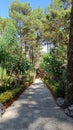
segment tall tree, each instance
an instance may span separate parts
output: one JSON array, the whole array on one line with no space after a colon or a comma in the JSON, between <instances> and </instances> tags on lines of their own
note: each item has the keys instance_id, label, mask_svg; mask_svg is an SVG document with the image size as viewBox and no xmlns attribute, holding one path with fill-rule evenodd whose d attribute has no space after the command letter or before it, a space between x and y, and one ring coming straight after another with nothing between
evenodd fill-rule
<instances>
[{"instance_id":1,"label":"tall tree","mask_svg":"<svg viewBox=\"0 0 73 130\"><path fill-rule=\"evenodd\" d=\"M24 35L23 31L22 33L22 31L25 23L25 20L27 20L27 16L29 16L32 9L29 3L21 3L20 1L16 0L14 0L11 4L9 8L9 14L11 18L15 21L17 28L17 29L19 33L20 45L20 49L22 53L22 49L23 37L25 35L27 34L27 30Z\"/></svg>"},{"instance_id":2,"label":"tall tree","mask_svg":"<svg viewBox=\"0 0 73 130\"><path fill-rule=\"evenodd\" d=\"M70 26L70 33L69 40L68 49L67 56L68 60L67 69L67 81L66 94L66 103L69 104L73 103L73 0L72 0L72 4L71 13Z\"/></svg>"}]
</instances>

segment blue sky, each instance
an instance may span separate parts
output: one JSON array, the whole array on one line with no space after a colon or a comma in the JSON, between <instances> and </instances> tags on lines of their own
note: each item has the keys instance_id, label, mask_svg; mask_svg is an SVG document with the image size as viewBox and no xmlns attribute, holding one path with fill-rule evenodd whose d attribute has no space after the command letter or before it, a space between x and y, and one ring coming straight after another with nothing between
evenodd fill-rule
<instances>
[{"instance_id":1,"label":"blue sky","mask_svg":"<svg viewBox=\"0 0 73 130\"><path fill-rule=\"evenodd\" d=\"M22 2L29 2L33 9L34 8L35 8L39 6L44 9L44 8L50 4L51 0L19 0ZM10 4L12 0L0 0L0 17L8 17L8 7Z\"/></svg>"}]
</instances>

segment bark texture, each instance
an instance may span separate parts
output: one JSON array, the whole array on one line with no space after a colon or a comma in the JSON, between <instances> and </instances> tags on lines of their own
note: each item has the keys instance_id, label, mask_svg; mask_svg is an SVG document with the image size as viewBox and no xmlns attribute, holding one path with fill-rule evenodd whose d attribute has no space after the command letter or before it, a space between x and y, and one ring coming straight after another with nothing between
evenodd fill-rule
<instances>
[{"instance_id":1,"label":"bark texture","mask_svg":"<svg viewBox=\"0 0 73 130\"><path fill-rule=\"evenodd\" d=\"M67 82L66 95L66 103L68 104L72 104L73 102L73 0L72 0L72 4L71 13L70 26L70 32L69 41L68 48L67 52L68 50L67 55L68 60L67 69Z\"/></svg>"}]
</instances>

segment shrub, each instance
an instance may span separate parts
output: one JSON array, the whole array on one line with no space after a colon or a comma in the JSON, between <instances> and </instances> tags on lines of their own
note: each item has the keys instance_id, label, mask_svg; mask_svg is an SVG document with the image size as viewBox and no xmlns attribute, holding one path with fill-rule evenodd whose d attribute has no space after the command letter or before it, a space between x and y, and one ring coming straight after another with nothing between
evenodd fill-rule
<instances>
[{"instance_id":1,"label":"shrub","mask_svg":"<svg viewBox=\"0 0 73 130\"><path fill-rule=\"evenodd\" d=\"M11 91L7 91L3 93L0 95L0 101L1 103L5 103L12 99L13 95L12 95Z\"/></svg>"},{"instance_id":2,"label":"shrub","mask_svg":"<svg viewBox=\"0 0 73 130\"><path fill-rule=\"evenodd\" d=\"M60 85L56 86L54 90L55 92L56 97L63 97L64 99L65 95L65 86L61 86Z\"/></svg>"},{"instance_id":3,"label":"shrub","mask_svg":"<svg viewBox=\"0 0 73 130\"><path fill-rule=\"evenodd\" d=\"M23 88L22 87L20 88L16 88L10 91L7 91L1 94L0 95L0 102L4 104L5 103L6 103L16 96Z\"/></svg>"},{"instance_id":4,"label":"shrub","mask_svg":"<svg viewBox=\"0 0 73 130\"><path fill-rule=\"evenodd\" d=\"M64 56L65 52L64 54L64 47L60 48L58 50L56 49L57 50L53 49L50 53L46 53L43 57L42 61L40 63L40 69L44 72L43 76L44 74L48 75L46 77L44 76L45 77L42 76L46 82L50 87L52 91L56 97L64 97L65 95L65 91L67 76L66 78L67 73L66 66L66 56ZM63 48L63 52L62 54L62 50Z\"/></svg>"},{"instance_id":5,"label":"shrub","mask_svg":"<svg viewBox=\"0 0 73 130\"><path fill-rule=\"evenodd\" d=\"M63 97L64 99L65 95L65 88L64 84L61 84L52 80L47 80L49 79L45 80L44 81L48 87L49 87L56 98L59 97Z\"/></svg>"}]
</instances>

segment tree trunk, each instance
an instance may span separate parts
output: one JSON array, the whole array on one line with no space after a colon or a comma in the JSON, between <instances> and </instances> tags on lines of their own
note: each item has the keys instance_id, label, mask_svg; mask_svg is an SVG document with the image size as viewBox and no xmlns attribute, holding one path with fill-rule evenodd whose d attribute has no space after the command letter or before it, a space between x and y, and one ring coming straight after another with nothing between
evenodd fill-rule
<instances>
[{"instance_id":1,"label":"tree trunk","mask_svg":"<svg viewBox=\"0 0 73 130\"><path fill-rule=\"evenodd\" d=\"M69 41L67 53L68 64L67 65L67 81L66 94L66 102L68 105L73 103L73 0L72 0L72 4L71 13L70 26L70 32Z\"/></svg>"}]
</instances>

